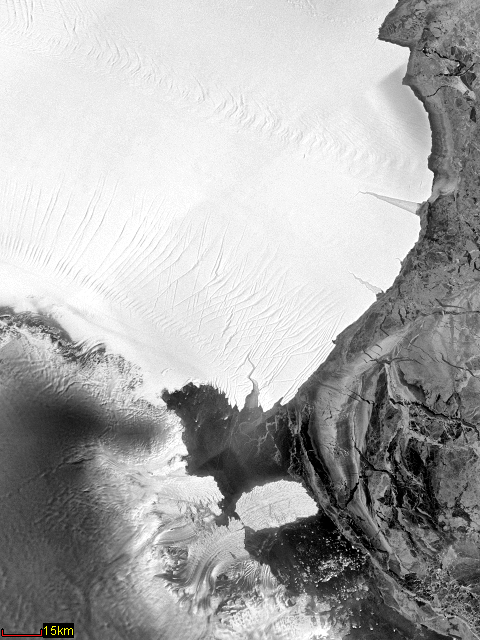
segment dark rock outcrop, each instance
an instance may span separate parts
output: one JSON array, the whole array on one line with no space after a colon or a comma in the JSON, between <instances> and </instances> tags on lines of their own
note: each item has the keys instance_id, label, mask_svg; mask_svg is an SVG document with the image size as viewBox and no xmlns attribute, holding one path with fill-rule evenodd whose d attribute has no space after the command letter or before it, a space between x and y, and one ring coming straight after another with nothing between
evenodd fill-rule
<instances>
[{"instance_id":1,"label":"dark rock outcrop","mask_svg":"<svg viewBox=\"0 0 480 640\"><path fill-rule=\"evenodd\" d=\"M480 631L480 242L480 139L476 120L478 83L476 73L480 67L480 4L471 0L418 1L401 0L382 26L379 38L411 48L406 82L424 104L431 123L433 142L429 165L434 174L432 196L420 208L422 234L407 257L393 286L356 322L340 335L328 359L301 389L291 405L297 412L296 426L303 423L308 412L308 435L296 428L304 448L303 476L326 512L352 541L368 551L376 567L379 587L386 602L414 622L451 637L472 638Z\"/></svg>"}]
</instances>

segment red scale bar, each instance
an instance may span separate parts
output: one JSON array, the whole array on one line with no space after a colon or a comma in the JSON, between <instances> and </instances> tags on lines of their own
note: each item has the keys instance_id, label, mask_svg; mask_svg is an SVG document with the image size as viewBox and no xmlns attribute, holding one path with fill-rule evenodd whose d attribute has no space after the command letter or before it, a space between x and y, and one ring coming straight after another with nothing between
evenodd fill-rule
<instances>
[{"instance_id":1,"label":"red scale bar","mask_svg":"<svg viewBox=\"0 0 480 640\"><path fill-rule=\"evenodd\" d=\"M43 629L40 630L40 634L6 634L5 635L4 630L2 627L1 632L1 637L42 637L43 635Z\"/></svg>"}]
</instances>

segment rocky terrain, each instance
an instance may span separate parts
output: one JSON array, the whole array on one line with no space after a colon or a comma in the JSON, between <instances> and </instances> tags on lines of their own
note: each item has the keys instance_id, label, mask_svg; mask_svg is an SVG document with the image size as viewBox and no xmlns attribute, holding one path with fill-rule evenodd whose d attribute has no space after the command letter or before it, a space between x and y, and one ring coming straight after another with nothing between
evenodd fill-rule
<instances>
[{"instance_id":1,"label":"rocky terrain","mask_svg":"<svg viewBox=\"0 0 480 640\"><path fill-rule=\"evenodd\" d=\"M433 146L428 165L434 174L432 196L420 208L422 226L419 241L407 257L393 286L353 325L340 335L329 358L303 387L290 407L296 411L292 426L303 446L303 477L321 505L349 538L368 550L376 566L385 601L415 622L453 637L469 638L480 632L480 440L479 426L480 356L480 219L478 203L480 196L480 146L476 110L478 90L480 7L475 1L420 2L402 0L384 21L379 38L411 49L406 82L427 109L432 129Z\"/></svg>"}]
</instances>

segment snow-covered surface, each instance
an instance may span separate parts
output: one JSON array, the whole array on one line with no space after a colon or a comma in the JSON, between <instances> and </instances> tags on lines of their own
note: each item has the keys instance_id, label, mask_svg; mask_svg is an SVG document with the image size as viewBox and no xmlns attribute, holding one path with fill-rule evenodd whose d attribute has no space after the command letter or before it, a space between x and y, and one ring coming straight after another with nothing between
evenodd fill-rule
<instances>
[{"instance_id":1,"label":"snow-covered surface","mask_svg":"<svg viewBox=\"0 0 480 640\"><path fill-rule=\"evenodd\" d=\"M236 505L236 510L243 524L256 531L263 529L277 527L293 522L297 519L317 515L318 507L302 485L296 482L289 482L281 480L256 487L241 496Z\"/></svg>"},{"instance_id":2,"label":"snow-covered surface","mask_svg":"<svg viewBox=\"0 0 480 640\"><path fill-rule=\"evenodd\" d=\"M250 389L251 360L265 409L281 396L287 400L330 351L332 338L370 305L375 296L360 280L385 290L398 272L399 262L416 240L420 220L414 215L360 192L372 192L417 203L428 198L432 178L425 165L431 142L426 117L410 90L402 85L408 51L376 40L377 30L394 1L374 0L129 0L7 0L0 4L0 304L51 311L77 339L101 340L143 368L151 395L191 380L213 382L240 404Z\"/></svg>"}]
</instances>

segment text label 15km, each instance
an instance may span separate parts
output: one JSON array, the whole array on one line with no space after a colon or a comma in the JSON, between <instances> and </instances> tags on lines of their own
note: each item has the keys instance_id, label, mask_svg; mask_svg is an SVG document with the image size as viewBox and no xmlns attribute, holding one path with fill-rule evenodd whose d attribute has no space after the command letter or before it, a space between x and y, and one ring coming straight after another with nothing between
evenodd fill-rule
<instances>
[{"instance_id":1,"label":"text label 15km","mask_svg":"<svg viewBox=\"0 0 480 640\"><path fill-rule=\"evenodd\" d=\"M43 638L74 638L74 623L65 623L61 624L57 623L44 623L43 626Z\"/></svg>"}]
</instances>

